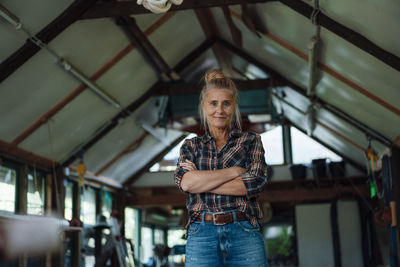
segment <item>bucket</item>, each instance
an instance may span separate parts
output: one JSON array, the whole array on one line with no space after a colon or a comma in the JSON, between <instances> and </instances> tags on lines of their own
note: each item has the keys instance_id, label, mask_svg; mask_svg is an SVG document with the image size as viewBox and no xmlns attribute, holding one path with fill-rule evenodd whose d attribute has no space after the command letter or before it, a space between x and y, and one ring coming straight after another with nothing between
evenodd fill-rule
<instances>
[{"instance_id":1,"label":"bucket","mask_svg":"<svg viewBox=\"0 0 400 267\"><path fill-rule=\"evenodd\" d=\"M302 164L294 164L289 167L292 177L293 180L304 180L306 176L306 166Z\"/></svg>"},{"instance_id":2,"label":"bucket","mask_svg":"<svg viewBox=\"0 0 400 267\"><path fill-rule=\"evenodd\" d=\"M316 159L312 160L312 164L313 174L314 178L317 179L326 178L327 176L326 160L325 158L323 159Z\"/></svg>"},{"instance_id":3,"label":"bucket","mask_svg":"<svg viewBox=\"0 0 400 267\"><path fill-rule=\"evenodd\" d=\"M343 161L335 162L331 161L330 163L329 161L328 167L330 175L330 176L335 177L341 177L345 176L345 162Z\"/></svg>"}]
</instances>

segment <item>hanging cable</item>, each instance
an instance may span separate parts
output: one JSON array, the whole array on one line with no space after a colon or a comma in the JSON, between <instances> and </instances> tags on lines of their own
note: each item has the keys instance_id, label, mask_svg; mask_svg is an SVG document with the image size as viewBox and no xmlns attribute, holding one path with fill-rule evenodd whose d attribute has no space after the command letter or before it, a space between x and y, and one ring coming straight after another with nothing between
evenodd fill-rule
<instances>
[{"instance_id":1,"label":"hanging cable","mask_svg":"<svg viewBox=\"0 0 400 267\"><path fill-rule=\"evenodd\" d=\"M147 9L156 14L168 12L167 11L171 8L172 4L177 5L178 5L182 4L183 0L137 0L137 4L140 5L142 5Z\"/></svg>"}]
</instances>

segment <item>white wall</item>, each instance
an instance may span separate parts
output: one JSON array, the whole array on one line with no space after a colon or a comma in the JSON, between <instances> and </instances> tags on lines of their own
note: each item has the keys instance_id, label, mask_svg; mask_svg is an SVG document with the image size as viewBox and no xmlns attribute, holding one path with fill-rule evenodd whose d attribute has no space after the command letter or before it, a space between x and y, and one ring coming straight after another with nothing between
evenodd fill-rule
<instances>
[{"instance_id":1,"label":"white wall","mask_svg":"<svg viewBox=\"0 0 400 267\"><path fill-rule=\"evenodd\" d=\"M297 237L299 257L299 267L334 267L334 256L330 217L330 204L310 204L308 205L296 205L296 217ZM363 267L362 255L361 232L358 205L356 201L338 201L338 218L342 264L343 267Z\"/></svg>"}]
</instances>

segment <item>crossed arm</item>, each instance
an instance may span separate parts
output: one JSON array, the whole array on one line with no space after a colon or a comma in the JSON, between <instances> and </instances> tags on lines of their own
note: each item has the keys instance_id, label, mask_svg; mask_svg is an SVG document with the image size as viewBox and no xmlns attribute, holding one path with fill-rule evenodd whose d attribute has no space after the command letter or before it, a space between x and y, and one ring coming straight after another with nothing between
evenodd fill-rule
<instances>
[{"instance_id":1,"label":"crossed arm","mask_svg":"<svg viewBox=\"0 0 400 267\"><path fill-rule=\"evenodd\" d=\"M218 170L205 170L199 171L193 162L187 160L184 162L180 163L180 166L188 171L182 176L181 186L183 190L192 193L199 193L208 192L218 194L226 195L245 196L247 192L246 188L240 175L246 172L245 169L237 166Z\"/></svg>"}]
</instances>

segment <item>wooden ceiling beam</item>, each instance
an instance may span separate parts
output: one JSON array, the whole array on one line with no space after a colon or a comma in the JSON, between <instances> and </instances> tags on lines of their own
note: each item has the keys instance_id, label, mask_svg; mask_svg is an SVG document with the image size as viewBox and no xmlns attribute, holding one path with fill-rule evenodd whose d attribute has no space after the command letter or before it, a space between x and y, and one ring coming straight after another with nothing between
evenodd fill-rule
<instances>
[{"instance_id":1,"label":"wooden ceiling beam","mask_svg":"<svg viewBox=\"0 0 400 267\"><path fill-rule=\"evenodd\" d=\"M89 19L109 17L126 16L152 13L146 9L142 6L137 4L136 1L113 1L111 2L100 2L94 6L89 10L82 15L81 19ZM272 0L186 0L180 5L173 5L168 12L175 11L204 8L218 7L224 6L244 4L250 4L270 2Z\"/></svg>"},{"instance_id":2,"label":"wooden ceiling beam","mask_svg":"<svg viewBox=\"0 0 400 267\"><path fill-rule=\"evenodd\" d=\"M87 88L85 84L81 84L76 88L68 95L49 110L12 141L12 144L17 145L23 141L51 118L54 116L68 104L78 96ZM136 47L130 43L105 64L90 77L90 80L94 81L98 79L114 66L121 60L130 52ZM146 30L144 34L148 35L152 34L156 29L160 27L169 19L175 14L173 13L169 13L164 15ZM107 125L108 127L112 125Z\"/></svg>"},{"instance_id":3,"label":"wooden ceiling beam","mask_svg":"<svg viewBox=\"0 0 400 267\"><path fill-rule=\"evenodd\" d=\"M151 67L154 71L160 80L167 81L174 80L171 69L167 63L160 54L157 50L151 43L148 39L146 35L141 30L137 24L135 19L128 16L129 17L120 17L116 18L117 25L121 27L127 36L131 43L137 47L137 49L145 60Z\"/></svg>"},{"instance_id":4,"label":"wooden ceiling beam","mask_svg":"<svg viewBox=\"0 0 400 267\"><path fill-rule=\"evenodd\" d=\"M108 162L95 173L96 177L97 176L101 175L105 171L121 158L128 153L129 153L136 149L149 134L146 132L136 139L130 144L122 151L112 159Z\"/></svg>"},{"instance_id":5,"label":"wooden ceiling beam","mask_svg":"<svg viewBox=\"0 0 400 267\"><path fill-rule=\"evenodd\" d=\"M36 37L44 43L47 44L68 27L80 18L97 0L76 0L62 13L54 20L44 28L36 34ZM27 61L41 49L38 46L29 40L26 43L0 64L0 83L3 81Z\"/></svg>"},{"instance_id":6,"label":"wooden ceiling beam","mask_svg":"<svg viewBox=\"0 0 400 267\"><path fill-rule=\"evenodd\" d=\"M309 189L300 187L292 189L271 189L267 188L264 192L261 193L258 199L260 202L283 203L300 203L315 202L328 201L337 197L351 195L357 196L356 195L360 194L364 197L368 196L369 191L367 186L365 185L346 186L326 188L315 188ZM175 193L158 194L145 197L139 193L134 193L127 197L127 206L162 206L166 205L183 206L185 205L186 195L176 189ZM134 190L140 190L140 187Z\"/></svg>"},{"instance_id":7,"label":"wooden ceiling beam","mask_svg":"<svg viewBox=\"0 0 400 267\"><path fill-rule=\"evenodd\" d=\"M37 155L33 153L17 147L13 145L6 142L0 140L0 157L8 157L12 159L14 159L18 161L25 162L34 166L41 166L45 168L46 169L50 170L54 167L56 167L59 165L58 162L53 161L47 158Z\"/></svg>"},{"instance_id":8,"label":"wooden ceiling beam","mask_svg":"<svg viewBox=\"0 0 400 267\"><path fill-rule=\"evenodd\" d=\"M400 116L400 108L394 106L378 96L374 94L348 78L326 65L320 62L317 62L317 66L324 72L329 74L333 77L365 96L374 102L378 104L396 114ZM308 60L308 55L277 36L271 33L267 32L262 32L262 34L278 44L283 47L287 49L302 59L307 62ZM231 14L240 20L242 20L240 14L231 9Z\"/></svg>"},{"instance_id":9,"label":"wooden ceiling beam","mask_svg":"<svg viewBox=\"0 0 400 267\"><path fill-rule=\"evenodd\" d=\"M316 20L318 24L341 37L342 38L351 43L365 52L385 63L400 72L400 57L383 49L369 40L367 38L360 34L341 24L330 18L321 12L319 12L316 17ZM310 18L313 11L313 7L309 5L305 2L300 0L278 0L282 3L307 18Z\"/></svg>"},{"instance_id":10,"label":"wooden ceiling beam","mask_svg":"<svg viewBox=\"0 0 400 267\"><path fill-rule=\"evenodd\" d=\"M202 84L196 83L166 83L164 84L160 83L155 90L154 95L166 95L170 96L174 95L195 94L200 92L202 88ZM278 79L270 78L265 79L247 80L234 80L235 84L239 91L258 90L264 90L268 88L272 88L280 86L286 86L286 83Z\"/></svg>"},{"instance_id":11,"label":"wooden ceiling beam","mask_svg":"<svg viewBox=\"0 0 400 267\"><path fill-rule=\"evenodd\" d=\"M220 38L221 36L213 14L212 14L211 10L207 8L197 9L196 8L195 13L203 31L207 38L215 37ZM241 78L233 69L231 61L231 58L226 50L218 44L215 44L212 48L214 54L221 68L226 75L232 78Z\"/></svg>"},{"instance_id":12,"label":"wooden ceiling beam","mask_svg":"<svg viewBox=\"0 0 400 267\"><path fill-rule=\"evenodd\" d=\"M130 177L123 182L123 186L128 186L134 183L141 175L149 170L153 165L161 160L168 153L184 139L185 139L187 135L186 136L185 134L180 137L176 139L173 143L164 149L144 166Z\"/></svg>"},{"instance_id":13,"label":"wooden ceiling beam","mask_svg":"<svg viewBox=\"0 0 400 267\"><path fill-rule=\"evenodd\" d=\"M60 164L67 166L73 162L82 151L87 151L94 145L104 136L117 126L120 119L124 119L132 113L144 103L153 96L156 88L159 88L159 80L148 90L144 94L134 101L128 106L114 117L114 118L107 122L101 127L99 129L88 142L82 144L69 156ZM214 37L213 39L207 40L201 44L184 58L179 62L173 70L178 73L181 71L203 53L209 49L213 44L216 40Z\"/></svg>"},{"instance_id":14,"label":"wooden ceiling beam","mask_svg":"<svg viewBox=\"0 0 400 267\"><path fill-rule=\"evenodd\" d=\"M306 90L295 84L284 77L279 73L253 57L246 52L242 49L237 47L223 39L217 37L217 42L218 42L238 56L242 58L251 64L259 68L273 77L276 78L285 83L293 90L307 98ZM334 106L324 101L320 98L316 96L314 100L315 102L336 116L340 118L356 128L372 137L374 139L380 142L385 145L390 145L392 141L381 133L371 128Z\"/></svg>"}]
</instances>

